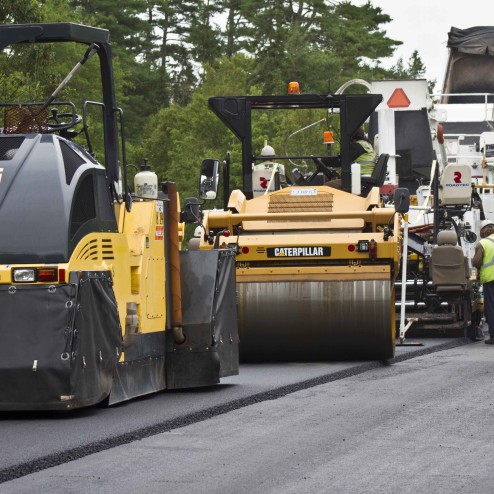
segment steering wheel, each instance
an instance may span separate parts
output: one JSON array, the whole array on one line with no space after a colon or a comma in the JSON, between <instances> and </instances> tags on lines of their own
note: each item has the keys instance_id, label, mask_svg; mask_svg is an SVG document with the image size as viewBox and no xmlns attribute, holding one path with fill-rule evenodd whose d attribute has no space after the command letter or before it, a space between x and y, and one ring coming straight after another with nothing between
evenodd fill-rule
<instances>
[{"instance_id":1,"label":"steering wheel","mask_svg":"<svg viewBox=\"0 0 494 494\"><path fill-rule=\"evenodd\" d=\"M313 157L313 161L314 161L316 165L316 169L318 172L322 172L329 179L327 180L332 180L341 178L340 175L337 170L325 164L320 157Z\"/></svg>"},{"instance_id":2,"label":"steering wheel","mask_svg":"<svg viewBox=\"0 0 494 494\"><path fill-rule=\"evenodd\" d=\"M59 114L57 108L51 109L52 115L47 117L46 121L48 125L49 132L57 132L70 129L81 122L83 118L79 115L74 113L61 113Z\"/></svg>"}]
</instances>

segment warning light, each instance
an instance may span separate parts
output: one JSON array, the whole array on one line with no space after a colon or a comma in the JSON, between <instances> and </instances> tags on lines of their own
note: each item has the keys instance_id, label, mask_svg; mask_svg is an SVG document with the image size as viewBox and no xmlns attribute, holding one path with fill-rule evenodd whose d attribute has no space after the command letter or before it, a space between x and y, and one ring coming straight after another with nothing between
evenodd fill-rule
<instances>
[{"instance_id":1,"label":"warning light","mask_svg":"<svg viewBox=\"0 0 494 494\"><path fill-rule=\"evenodd\" d=\"M377 243L374 239L371 239L370 243L369 241L369 257L370 259L374 259L377 258Z\"/></svg>"},{"instance_id":2,"label":"warning light","mask_svg":"<svg viewBox=\"0 0 494 494\"><path fill-rule=\"evenodd\" d=\"M354 252L356 248L355 245L351 244L349 245L348 246L348 251L350 252Z\"/></svg>"},{"instance_id":3,"label":"warning light","mask_svg":"<svg viewBox=\"0 0 494 494\"><path fill-rule=\"evenodd\" d=\"M245 246L241 248L242 255L243 254L248 254L249 252L249 247Z\"/></svg>"},{"instance_id":4,"label":"warning light","mask_svg":"<svg viewBox=\"0 0 494 494\"><path fill-rule=\"evenodd\" d=\"M398 88L394 90L394 91L389 99L388 98L387 104L389 108L406 108L410 106L411 102L402 88Z\"/></svg>"},{"instance_id":5,"label":"warning light","mask_svg":"<svg viewBox=\"0 0 494 494\"><path fill-rule=\"evenodd\" d=\"M230 235L230 231L227 229L226 229L220 234L225 237L229 237Z\"/></svg>"},{"instance_id":6,"label":"warning light","mask_svg":"<svg viewBox=\"0 0 494 494\"><path fill-rule=\"evenodd\" d=\"M325 131L324 134L324 144L333 144L334 142L334 136L332 131Z\"/></svg>"},{"instance_id":7,"label":"warning light","mask_svg":"<svg viewBox=\"0 0 494 494\"><path fill-rule=\"evenodd\" d=\"M288 85L288 94L300 94L300 86L298 82L290 82Z\"/></svg>"},{"instance_id":8,"label":"warning light","mask_svg":"<svg viewBox=\"0 0 494 494\"><path fill-rule=\"evenodd\" d=\"M38 269L38 281L41 282L54 282L58 281L58 269L56 268L42 268Z\"/></svg>"}]
</instances>

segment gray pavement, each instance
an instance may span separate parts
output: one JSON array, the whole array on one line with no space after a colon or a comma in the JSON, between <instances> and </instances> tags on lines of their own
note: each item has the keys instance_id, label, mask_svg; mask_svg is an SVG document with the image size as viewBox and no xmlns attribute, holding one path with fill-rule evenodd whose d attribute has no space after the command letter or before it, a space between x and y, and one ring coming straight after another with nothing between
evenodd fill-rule
<instances>
[{"instance_id":1,"label":"gray pavement","mask_svg":"<svg viewBox=\"0 0 494 494\"><path fill-rule=\"evenodd\" d=\"M337 379L382 366L382 362L324 362L318 363L249 364L241 366L240 375L224 379L219 386L190 390L160 393L105 409L95 408L65 413L0 413L0 482L73 459L149 436L161 432L206 419L224 412L266 399L273 399L296 390ZM462 343L457 339L422 339L425 347L397 347L397 360L447 345Z\"/></svg>"},{"instance_id":2,"label":"gray pavement","mask_svg":"<svg viewBox=\"0 0 494 494\"><path fill-rule=\"evenodd\" d=\"M417 357L388 366L381 366L362 373L234 410L190 425L98 453L1 484L0 493L29 493L37 491L59 493L85 492L122 493L140 491L186 493L298 493L302 492L367 493L450 493L463 492L490 493L494 491L494 471L491 466L494 449L494 429L490 426L494 415L494 347L477 343Z\"/></svg>"}]
</instances>

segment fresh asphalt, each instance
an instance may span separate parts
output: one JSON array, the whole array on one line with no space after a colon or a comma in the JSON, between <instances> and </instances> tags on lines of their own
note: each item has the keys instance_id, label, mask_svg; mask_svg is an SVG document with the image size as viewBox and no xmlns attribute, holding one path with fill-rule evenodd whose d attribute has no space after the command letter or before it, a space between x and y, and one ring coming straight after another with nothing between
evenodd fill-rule
<instances>
[{"instance_id":1,"label":"fresh asphalt","mask_svg":"<svg viewBox=\"0 0 494 494\"><path fill-rule=\"evenodd\" d=\"M243 365L239 376L223 379L221 384L213 387L181 391L160 393L108 408L94 408L64 413L4 413L0 413L0 445L2 452L0 459L0 482L4 482L96 453L199 422L257 403L280 398L302 390L368 372L396 365L405 360L467 344L469 340L444 338L440 339L420 339L424 346L398 347L394 361L269 364L257 364ZM3 484L0 490L2 493L7 484Z\"/></svg>"},{"instance_id":2,"label":"fresh asphalt","mask_svg":"<svg viewBox=\"0 0 494 494\"><path fill-rule=\"evenodd\" d=\"M494 491L494 470L491 465L494 452L494 346L478 343L427 354L323 384L243 407L199 422L98 453L1 484L1 494L30 494L34 492L66 493L95 492L99 494L144 492L148 494L171 492L175 494L298 494L302 493L369 494L397 493L404 494L430 493L439 494L463 493L490 494Z\"/></svg>"}]
</instances>

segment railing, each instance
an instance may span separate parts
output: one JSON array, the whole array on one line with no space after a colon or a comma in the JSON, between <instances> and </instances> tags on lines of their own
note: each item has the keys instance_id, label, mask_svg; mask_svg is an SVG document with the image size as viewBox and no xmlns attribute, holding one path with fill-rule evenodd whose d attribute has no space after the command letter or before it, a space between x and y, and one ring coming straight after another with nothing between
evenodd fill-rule
<instances>
[{"instance_id":1,"label":"railing","mask_svg":"<svg viewBox=\"0 0 494 494\"><path fill-rule=\"evenodd\" d=\"M488 118L489 105L494 105L494 103L489 103L488 98L490 97L494 98L494 93L438 93L436 94L432 94L431 97L432 99L436 98L451 97L451 96L458 97L466 97L479 96L484 98L484 120L492 120L492 111L491 112L491 117ZM440 104L452 104L450 103L437 103Z\"/></svg>"}]
</instances>

